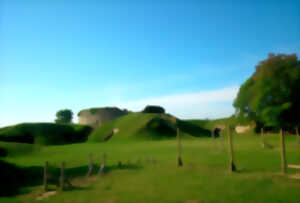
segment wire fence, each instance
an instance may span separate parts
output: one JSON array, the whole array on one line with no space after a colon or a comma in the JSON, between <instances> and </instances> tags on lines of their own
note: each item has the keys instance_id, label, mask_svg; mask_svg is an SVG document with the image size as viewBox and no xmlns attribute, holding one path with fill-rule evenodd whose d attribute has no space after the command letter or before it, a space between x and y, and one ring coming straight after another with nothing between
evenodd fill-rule
<instances>
[{"instance_id":1,"label":"wire fence","mask_svg":"<svg viewBox=\"0 0 300 203\"><path fill-rule=\"evenodd\" d=\"M149 164L156 164L157 160L153 157L147 157L143 160L139 158L134 161L128 159L126 162L118 161L115 164L107 165L107 154L103 152L100 156L94 157L92 153L87 156L87 165L83 165L83 161L74 161L50 162L46 161L45 163L43 177L43 183L44 191L48 191L49 185L55 185L61 190L65 190L66 187L72 187L71 180L76 177L88 177L92 175L104 175L107 173L116 169L136 169L142 167L142 162ZM226 126L226 128L219 131L217 136L212 130L211 137L213 143L213 147L216 148L216 146L224 152L228 149L229 159L229 171L233 172L237 171L236 161L234 155L235 150L234 147L234 143L232 131L233 130L230 126ZM286 159L286 149L285 139L286 133L281 129L279 134L280 138L281 172L286 175L288 168L293 168L300 169L300 165L288 165ZM182 149L181 140L180 136L179 129L177 129L177 166L182 168L184 159L181 153ZM260 144L262 148L272 149L274 147L267 142L265 133L262 127L260 135ZM299 131L296 127L296 138L298 143L300 144L300 140ZM218 136L218 141L216 139Z\"/></svg>"}]
</instances>

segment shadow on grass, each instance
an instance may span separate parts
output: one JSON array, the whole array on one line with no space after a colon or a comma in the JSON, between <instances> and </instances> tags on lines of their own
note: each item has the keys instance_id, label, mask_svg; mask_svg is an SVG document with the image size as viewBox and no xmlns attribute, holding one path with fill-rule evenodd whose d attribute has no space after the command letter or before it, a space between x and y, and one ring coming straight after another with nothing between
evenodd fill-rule
<instances>
[{"instance_id":1,"label":"shadow on grass","mask_svg":"<svg viewBox=\"0 0 300 203\"><path fill-rule=\"evenodd\" d=\"M12 196L18 194L22 194L30 192L26 189L21 188L36 186L41 186L43 183L43 174L44 168L39 166L27 167L19 167L9 163L0 160L0 177L1 181L0 188L0 196ZM72 168L66 168L64 173L66 178L66 184L65 191L72 190L82 190L89 189L86 187L77 186L72 184L72 179L80 177L87 177L88 169L88 165L81 166ZM100 167L96 165L93 166L93 171L92 175L108 175L116 170L137 170L143 167L141 165L130 163L120 165L118 164L112 165L108 165L103 171L99 172ZM60 168L56 167L52 167L51 164L48 168L48 180L49 188L52 188L54 184L57 188L59 186ZM69 180L70 186L68 183Z\"/></svg>"}]
</instances>

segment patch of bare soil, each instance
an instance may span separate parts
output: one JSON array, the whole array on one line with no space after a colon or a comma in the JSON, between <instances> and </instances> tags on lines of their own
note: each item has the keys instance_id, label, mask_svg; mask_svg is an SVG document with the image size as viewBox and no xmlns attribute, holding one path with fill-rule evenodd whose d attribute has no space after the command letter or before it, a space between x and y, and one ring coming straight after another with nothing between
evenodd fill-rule
<instances>
[{"instance_id":1,"label":"patch of bare soil","mask_svg":"<svg viewBox=\"0 0 300 203\"><path fill-rule=\"evenodd\" d=\"M50 192L46 192L39 195L36 199L37 200L42 200L48 198L50 196L52 196L56 194L56 191L48 191Z\"/></svg>"},{"instance_id":2,"label":"patch of bare soil","mask_svg":"<svg viewBox=\"0 0 300 203\"><path fill-rule=\"evenodd\" d=\"M300 174L295 174L287 176L291 179L296 179L300 180Z\"/></svg>"}]
</instances>

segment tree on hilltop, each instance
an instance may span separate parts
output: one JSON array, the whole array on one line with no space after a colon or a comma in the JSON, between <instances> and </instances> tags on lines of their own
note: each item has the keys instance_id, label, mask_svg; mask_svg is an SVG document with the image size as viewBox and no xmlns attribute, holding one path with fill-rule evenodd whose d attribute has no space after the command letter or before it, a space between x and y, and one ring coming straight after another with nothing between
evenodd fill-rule
<instances>
[{"instance_id":1,"label":"tree on hilltop","mask_svg":"<svg viewBox=\"0 0 300 203\"><path fill-rule=\"evenodd\" d=\"M144 110L141 112L146 113L159 113L163 114L165 113L165 109L163 107L159 106L147 105L149 106L146 106Z\"/></svg>"},{"instance_id":2,"label":"tree on hilltop","mask_svg":"<svg viewBox=\"0 0 300 203\"><path fill-rule=\"evenodd\" d=\"M58 111L56 114L56 118L55 122L58 123L64 124L68 124L72 123L73 116L73 112L71 110L67 109L65 109Z\"/></svg>"}]
</instances>

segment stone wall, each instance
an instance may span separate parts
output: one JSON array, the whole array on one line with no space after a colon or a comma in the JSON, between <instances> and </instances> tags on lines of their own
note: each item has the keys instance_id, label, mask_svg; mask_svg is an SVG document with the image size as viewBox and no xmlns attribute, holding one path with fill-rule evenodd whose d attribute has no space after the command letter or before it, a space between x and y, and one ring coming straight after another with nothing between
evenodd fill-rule
<instances>
[{"instance_id":1,"label":"stone wall","mask_svg":"<svg viewBox=\"0 0 300 203\"><path fill-rule=\"evenodd\" d=\"M106 122L113 120L124 115L128 114L128 112L115 107L107 107L103 108L95 108L87 109L80 111L78 115L79 117L79 124L81 124L88 125L93 127L97 127L101 125Z\"/></svg>"},{"instance_id":2,"label":"stone wall","mask_svg":"<svg viewBox=\"0 0 300 203\"><path fill-rule=\"evenodd\" d=\"M235 130L238 134L247 132L253 128L249 125L239 125L235 127Z\"/></svg>"}]
</instances>

